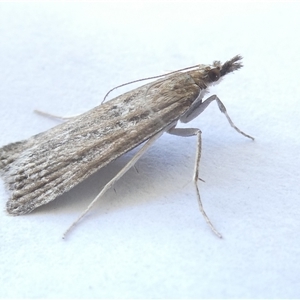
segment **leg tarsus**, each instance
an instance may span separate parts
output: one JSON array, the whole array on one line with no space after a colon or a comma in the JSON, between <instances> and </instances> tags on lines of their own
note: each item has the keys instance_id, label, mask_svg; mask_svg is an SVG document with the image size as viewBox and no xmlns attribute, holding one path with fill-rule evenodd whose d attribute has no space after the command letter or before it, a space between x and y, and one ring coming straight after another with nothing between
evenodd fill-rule
<instances>
[{"instance_id":1,"label":"leg tarsus","mask_svg":"<svg viewBox=\"0 0 300 300\"><path fill-rule=\"evenodd\" d=\"M222 236L216 229L205 212L201 199L199 190L198 186L198 182L199 178L199 166L201 155L201 132L199 129L195 128L177 128L173 127L168 130L169 134L180 136L182 137L197 136L197 145L196 158L194 167L194 171L193 180L196 190L199 207L200 211L204 218L207 223L213 232L220 238L222 238Z\"/></svg>"},{"instance_id":2,"label":"leg tarsus","mask_svg":"<svg viewBox=\"0 0 300 300\"><path fill-rule=\"evenodd\" d=\"M143 146L133 157L110 181L106 184L100 192L88 206L82 213L76 221L67 229L63 235L63 240L66 236L77 224L90 210L97 201L101 198L103 194L113 186L116 182L119 179L133 166L146 151L163 133L164 132L160 132L154 136L147 141Z\"/></svg>"},{"instance_id":3,"label":"leg tarsus","mask_svg":"<svg viewBox=\"0 0 300 300\"><path fill-rule=\"evenodd\" d=\"M70 116L66 117L54 115L49 113L38 110L34 110L34 112L42 116L50 118L57 119L64 121L66 121L78 116L79 115Z\"/></svg>"},{"instance_id":4,"label":"leg tarsus","mask_svg":"<svg viewBox=\"0 0 300 300\"><path fill-rule=\"evenodd\" d=\"M233 122L229 116L226 109L225 105L222 102L217 95L212 95L206 99L204 100L206 101L201 102L201 99L192 104L191 108L179 119L184 123L186 123L192 120L202 113L209 105L211 102L216 101L218 105L220 111L225 114L226 117L231 126L238 132L246 137L251 139L254 140L254 138L240 130Z\"/></svg>"}]
</instances>

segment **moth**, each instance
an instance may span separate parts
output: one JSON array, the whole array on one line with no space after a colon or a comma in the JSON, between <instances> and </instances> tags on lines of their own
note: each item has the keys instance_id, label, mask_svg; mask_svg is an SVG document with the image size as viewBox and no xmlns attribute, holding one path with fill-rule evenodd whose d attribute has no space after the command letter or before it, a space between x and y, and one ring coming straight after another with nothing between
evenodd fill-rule
<instances>
[{"instance_id":1,"label":"moth","mask_svg":"<svg viewBox=\"0 0 300 300\"><path fill-rule=\"evenodd\" d=\"M216 101L221 112L224 113L231 126L238 132L248 138L255 140L252 136L246 134L236 127L228 115L225 106L215 94L202 101L210 86L218 83L228 74L242 67L242 57L238 55L223 63L215 61L210 65L197 65L179 70L163 75L154 77L156 80L112 99L78 116L69 118L66 122L60 124L47 131L38 134L24 140L6 145L0 149L0 175L3 179L10 196L6 204L7 212L12 215L21 215L29 213L38 207L47 204L123 154L143 143L145 143L127 164L114 178L110 180L82 214L71 226L66 233L88 212L93 205L126 171L130 169L147 149L165 132L175 135L184 137L197 136L197 148L193 180L195 187L200 210L207 223L217 236L222 237L210 221L203 208L198 187L199 164L201 155L201 131L196 128L177 128L177 122L187 123L202 113L211 102Z\"/></svg>"}]
</instances>

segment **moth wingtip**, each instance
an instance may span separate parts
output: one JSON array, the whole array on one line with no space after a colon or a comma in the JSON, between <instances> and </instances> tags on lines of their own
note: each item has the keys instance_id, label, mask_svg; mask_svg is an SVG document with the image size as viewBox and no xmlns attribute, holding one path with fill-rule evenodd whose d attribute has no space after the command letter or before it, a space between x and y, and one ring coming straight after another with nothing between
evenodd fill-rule
<instances>
[{"instance_id":1,"label":"moth wingtip","mask_svg":"<svg viewBox=\"0 0 300 300\"><path fill-rule=\"evenodd\" d=\"M15 199L14 196L13 192L11 196L9 199L6 203L6 211L9 215L14 216L18 216L23 215L29 213L33 210L32 206L28 202L24 203Z\"/></svg>"}]
</instances>

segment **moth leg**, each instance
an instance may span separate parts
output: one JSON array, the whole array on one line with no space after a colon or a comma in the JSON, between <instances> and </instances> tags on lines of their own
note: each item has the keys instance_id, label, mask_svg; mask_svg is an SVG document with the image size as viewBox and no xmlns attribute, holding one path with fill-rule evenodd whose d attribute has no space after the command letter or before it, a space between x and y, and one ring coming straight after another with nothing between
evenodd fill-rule
<instances>
[{"instance_id":1,"label":"moth leg","mask_svg":"<svg viewBox=\"0 0 300 300\"><path fill-rule=\"evenodd\" d=\"M69 231L74 228L77 224L90 210L97 201L101 198L103 194L115 184L117 180L121 178L129 169L135 165L135 164L140 158L148 149L164 132L165 131L161 131L148 140L142 147L132 158L112 179L108 182L94 199L78 218L66 231L63 235L64 239L69 232Z\"/></svg>"},{"instance_id":2,"label":"moth leg","mask_svg":"<svg viewBox=\"0 0 300 300\"><path fill-rule=\"evenodd\" d=\"M70 116L60 116L52 114L38 110L34 110L34 112L45 117L47 117L57 119L64 121L69 120L76 117L80 115L81 114Z\"/></svg>"},{"instance_id":3,"label":"moth leg","mask_svg":"<svg viewBox=\"0 0 300 300\"><path fill-rule=\"evenodd\" d=\"M212 101L216 101L221 112L224 113L228 121L233 128L238 132L246 137L251 139L254 140L254 138L240 130L233 122L229 116L228 114L225 106L218 97L217 95L213 95L209 97L208 97L203 103L201 98L199 98L193 103L189 109L180 119L181 122L186 123L190 121L195 118L203 112Z\"/></svg>"},{"instance_id":4,"label":"moth leg","mask_svg":"<svg viewBox=\"0 0 300 300\"><path fill-rule=\"evenodd\" d=\"M222 238L222 236L216 229L205 212L201 199L199 190L198 186L199 172L199 166L201 155L201 132L199 129L195 128L177 128L173 127L168 130L168 133L174 135L184 137L197 136L197 145L196 158L194 167L194 171L193 180L196 190L199 207L200 211L202 214L205 220L213 232L220 238Z\"/></svg>"}]
</instances>

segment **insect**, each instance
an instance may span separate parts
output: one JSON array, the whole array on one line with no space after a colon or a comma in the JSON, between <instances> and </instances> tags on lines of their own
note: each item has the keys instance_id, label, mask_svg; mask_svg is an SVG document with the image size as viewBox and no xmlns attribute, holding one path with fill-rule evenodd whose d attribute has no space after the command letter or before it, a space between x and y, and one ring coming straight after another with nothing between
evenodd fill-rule
<instances>
[{"instance_id":1,"label":"insect","mask_svg":"<svg viewBox=\"0 0 300 300\"><path fill-rule=\"evenodd\" d=\"M200 210L207 223L217 236L222 237L210 221L203 208L198 187L199 164L201 155L201 131L196 128L176 128L178 121L186 123L200 115L212 101L216 101L221 112L224 113L231 126L238 132L248 138L255 140L236 127L228 115L225 107L221 101L216 95L211 95L203 102L204 95L208 92L209 86L218 83L226 75L242 67L242 57L238 55L222 64L219 60L210 65L197 65L159 76L153 77L158 79L117 97L63 123L58 125L47 131L33 136L26 140L12 143L0 148L0 174L3 179L10 194L6 206L8 214L19 215L28 213L40 206L48 203L60 195L66 192L98 170L128 151L145 142L143 146L119 173L114 178L110 180L73 225L68 229L66 233L86 214L97 200L128 170L132 167L141 156L164 132L182 137L197 136L197 149L193 180L195 187Z\"/></svg>"}]
</instances>

